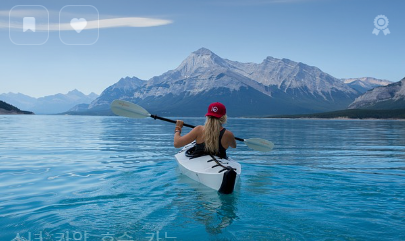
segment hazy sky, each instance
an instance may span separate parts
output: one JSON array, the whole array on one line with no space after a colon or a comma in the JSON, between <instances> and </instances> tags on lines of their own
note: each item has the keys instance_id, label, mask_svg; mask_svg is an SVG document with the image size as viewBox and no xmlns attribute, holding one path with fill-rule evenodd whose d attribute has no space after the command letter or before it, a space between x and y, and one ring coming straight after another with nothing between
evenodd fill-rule
<instances>
[{"instance_id":1,"label":"hazy sky","mask_svg":"<svg viewBox=\"0 0 405 241\"><path fill-rule=\"evenodd\" d=\"M112 1L86 0L75 1L57 0L39 1L1 0L0 8L0 93L17 92L36 97L59 93L66 93L75 88L87 94L93 92L99 93L122 77L131 76L147 79L175 68L192 52L202 47L206 47L222 57L236 61L261 63L267 56L285 58L315 66L337 78L370 76L397 82L405 76L405 22L404 17L405 1L401 0L203 0L164 0L158 1L116 0ZM386 35L381 31L378 36L372 34L376 15L385 15L389 21L388 29L391 33ZM35 17L36 32L22 31L22 21L23 17ZM78 33L69 26L72 18L77 18L76 26L81 27L80 17L87 20L86 28ZM13 43L41 42L42 37L46 42L41 45L17 45ZM49 36L47 31L48 23L44 24L49 12ZM15 5L42 5L25 7ZM92 5L88 6L69 6L65 5ZM84 43L88 45L65 45Z\"/></svg>"}]
</instances>

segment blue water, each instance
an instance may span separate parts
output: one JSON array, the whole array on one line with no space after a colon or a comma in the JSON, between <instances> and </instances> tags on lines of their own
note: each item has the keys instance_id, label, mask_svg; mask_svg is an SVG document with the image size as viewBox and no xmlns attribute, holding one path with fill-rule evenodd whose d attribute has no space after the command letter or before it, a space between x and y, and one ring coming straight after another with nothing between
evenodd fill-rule
<instances>
[{"instance_id":1,"label":"blue water","mask_svg":"<svg viewBox=\"0 0 405 241\"><path fill-rule=\"evenodd\" d=\"M405 121L293 120L230 119L228 126L238 137L247 138L259 137L273 141L276 145L272 152L264 153L252 151L240 142L238 149L227 152L242 164L242 175L233 195L220 195L180 174L173 156L177 151L172 144L174 125L149 119L138 120L116 117L45 116L0 116L0 241L7 241L19 236L23 240L103 240L219 240L405 240ZM198 118L183 118L189 124L201 124L205 120Z\"/></svg>"}]
</instances>

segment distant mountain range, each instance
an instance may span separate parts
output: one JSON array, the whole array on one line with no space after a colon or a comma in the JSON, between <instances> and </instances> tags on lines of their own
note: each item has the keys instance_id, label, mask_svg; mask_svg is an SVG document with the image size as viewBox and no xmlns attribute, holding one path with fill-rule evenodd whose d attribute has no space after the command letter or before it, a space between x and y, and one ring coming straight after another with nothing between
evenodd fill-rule
<instances>
[{"instance_id":1,"label":"distant mountain range","mask_svg":"<svg viewBox=\"0 0 405 241\"><path fill-rule=\"evenodd\" d=\"M260 116L282 114L290 114L311 113L335 110L346 109L349 104L364 91L356 89L348 84L326 73L315 67L285 59L279 59L268 57L261 63L242 63L221 58L210 50L202 48L190 54L177 68L145 81L135 77L128 77L120 79L117 83L104 90L101 95L88 106L82 105L70 110L69 114L112 114L110 110L110 103L115 99L121 99L131 101L144 107L152 113L169 116L201 116L206 110L209 103L216 101L224 102L230 116ZM374 87L374 82L369 77L355 82L367 83L363 89ZM386 82L373 79L378 87Z\"/></svg>"},{"instance_id":2,"label":"distant mountain range","mask_svg":"<svg viewBox=\"0 0 405 241\"><path fill-rule=\"evenodd\" d=\"M384 110L391 109L405 109L405 77L401 81L390 84L386 86L381 87L377 87L373 89L368 91L364 94L355 99L355 101L349 105L349 109L380 109L378 110L386 109Z\"/></svg>"},{"instance_id":3,"label":"distant mountain range","mask_svg":"<svg viewBox=\"0 0 405 241\"><path fill-rule=\"evenodd\" d=\"M4 114L8 115L13 114L33 114L32 112L26 111L22 111L16 107L5 102L0 100L0 115L4 115Z\"/></svg>"},{"instance_id":4,"label":"distant mountain range","mask_svg":"<svg viewBox=\"0 0 405 241\"><path fill-rule=\"evenodd\" d=\"M361 93L363 93L376 87L385 86L386 86L392 83L391 81L386 80L382 80L370 77L365 77L361 78L356 78L342 79L343 82L352 88L356 90Z\"/></svg>"},{"instance_id":5,"label":"distant mountain range","mask_svg":"<svg viewBox=\"0 0 405 241\"><path fill-rule=\"evenodd\" d=\"M18 107L18 108L31 111L37 114L56 114L68 111L70 109L79 104L86 104L90 103L99 96L93 93L86 95L76 89L65 94L59 94L53 95L37 98L32 97L19 93L12 93L0 94L0 99L13 105Z\"/></svg>"},{"instance_id":6,"label":"distant mountain range","mask_svg":"<svg viewBox=\"0 0 405 241\"><path fill-rule=\"evenodd\" d=\"M355 119L405 119L405 77L401 81L382 86L376 87L367 91L362 95L355 99L355 101L349 105L348 109L343 110L319 113L307 114L277 115L269 116L269 118L321 118L328 119L332 118ZM372 85L376 83L386 84L379 81L371 78L362 78L361 81L370 81ZM356 82L357 80L351 79L348 83ZM367 83L360 84L364 87Z\"/></svg>"},{"instance_id":7,"label":"distant mountain range","mask_svg":"<svg viewBox=\"0 0 405 241\"><path fill-rule=\"evenodd\" d=\"M227 107L229 116L260 116L306 114L340 110L348 108L375 108L390 109L405 108L403 104L403 81L395 83L370 77L343 79L338 79L322 71L318 68L286 59L277 59L269 56L260 63L243 63L222 58L206 48L201 48L191 54L175 69L145 81L136 77L129 77L123 78L103 91L100 97L93 93L85 95L76 89L65 94L59 94L36 98L18 93L0 94L0 99L20 108L32 111L38 114L56 114L60 113L86 115L112 115L109 104L116 99L122 99L139 104L154 114L169 116L202 116L210 102L218 101L223 102Z\"/></svg>"}]
</instances>

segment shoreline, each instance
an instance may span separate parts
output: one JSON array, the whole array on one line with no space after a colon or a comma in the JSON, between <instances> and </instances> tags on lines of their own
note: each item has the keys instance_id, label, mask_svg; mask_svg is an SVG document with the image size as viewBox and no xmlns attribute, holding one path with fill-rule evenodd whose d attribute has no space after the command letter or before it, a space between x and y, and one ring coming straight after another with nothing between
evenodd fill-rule
<instances>
[{"instance_id":1,"label":"shoreline","mask_svg":"<svg viewBox=\"0 0 405 241\"><path fill-rule=\"evenodd\" d=\"M31 112L32 113L27 113L11 111L6 111L0 110L0 115L35 115L35 114Z\"/></svg>"},{"instance_id":2,"label":"shoreline","mask_svg":"<svg viewBox=\"0 0 405 241\"><path fill-rule=\"evenodd\" d=\"M401 121L405 121L405 118L358 118L340 117L328 118L310 117L264 117L261 119L281 119L306 120L348 120L359 120L357 121L366 120L385 120Z\"/></svg>"}]
</instances>

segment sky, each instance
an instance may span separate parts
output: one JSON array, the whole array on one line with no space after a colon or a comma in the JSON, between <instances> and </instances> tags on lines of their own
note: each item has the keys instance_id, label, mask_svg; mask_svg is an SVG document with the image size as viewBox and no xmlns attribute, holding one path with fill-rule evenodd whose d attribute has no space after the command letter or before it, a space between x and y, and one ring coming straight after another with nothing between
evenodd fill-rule
<instances>
[{"instance_id":1,"label":"sky","mask_svg":"<svg viewBox=\"0 0 405 241\"><path fill-rule=\"evenodd\" d=\"M405 22L403 16L405 1L401 0L203 0L143 0L116 0L112 1L86 0L1 0L0 8L0 93L22 93L36 98L77 89L86 94L93 92L99 94L122 77L133 76L146 80L175 68L192 52L202 47L208 48L221 57L235 61L261 63L266 57L285 58L317 67L336 78L373 77L397 82L405 76ZM372 34L375 28L374 21L378 14L377 23L379 35ZM382 26L387 18L388 27Z\"/></svg>"}]
</instances>

